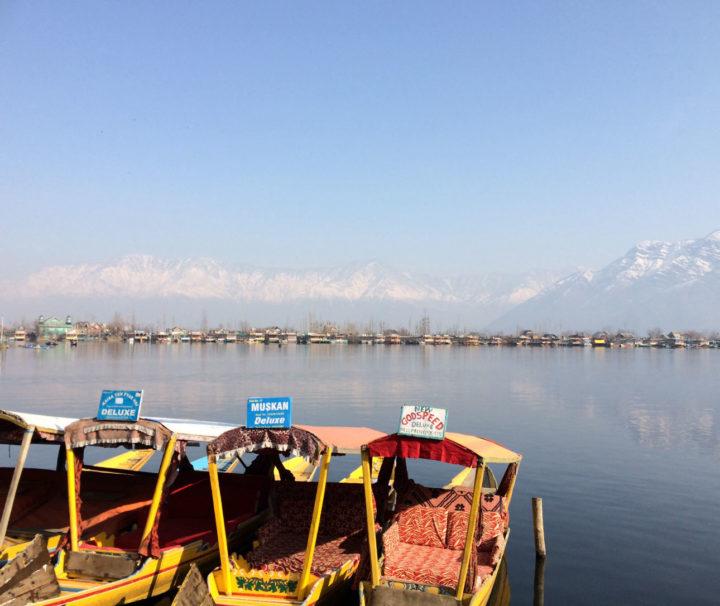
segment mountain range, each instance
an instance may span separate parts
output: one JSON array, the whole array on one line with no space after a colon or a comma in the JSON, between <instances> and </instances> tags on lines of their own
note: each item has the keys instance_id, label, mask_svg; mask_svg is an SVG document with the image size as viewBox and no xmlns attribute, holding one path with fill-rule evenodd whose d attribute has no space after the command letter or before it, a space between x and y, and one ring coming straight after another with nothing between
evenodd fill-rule
<instances>
[{"instance_id":1,"label":"mountain range","mask_svg":"<svg viewBox=\"0 0 720 606\"><path fill-rule=\"evenodd\" d=\"M108 319L108 314L133 315L137 322L164 325L171 323L225 325L246 321L253 325L278 324L301 325L310 315L337 323L352 322L362 324L372 320L401 328L429 315L433 330L456 328L513 332L520 328L557 332L568 330L624 329L642 332L652 328L712 330L720 326L717 303L720 292L720 229L701 239L676 242L642 242L598 272L582 269L572 273L535 270L516 275L494 274L437 277L396 270L375 261L325 269L281 270L227 264L211 259L168 260L143 254L128 255L113 263L49 266L16 283L3 285L0 305L8 319L20 314L26 323L37 315L73 314L76 319Z\"/></svg>"},{"instance_id":2,"label":"mountain range","mask_svg":"<svg viewBox=\"0 0 720 606\"><path fill-rule=\"evenodd\" d=\"M598 271L579 271L558 281L535 296L518 305L490 325L497 327L509 327L519 323L561 331L563 327L574 330L625 329L643 333L654 328L709 331L720 329L720 229L703 238L676 242L645 241L637 245L620 258Z\"/></svg>"}]
</instances>

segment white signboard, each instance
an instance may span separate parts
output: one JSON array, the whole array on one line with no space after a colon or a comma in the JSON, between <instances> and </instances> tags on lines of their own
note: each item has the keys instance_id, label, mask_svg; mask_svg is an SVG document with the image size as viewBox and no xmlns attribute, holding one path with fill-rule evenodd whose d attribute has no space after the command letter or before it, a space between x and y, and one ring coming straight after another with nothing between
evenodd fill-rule
<instances>
[{"instance_id":1,"label":"white signboard","mask_svg":"<svg viewBox=\"0 0 720 606\"><path fill-rule=\"evenodd\" d=\"M398 434L419 437L441 440L444 438L447 421L447 409L431 407L419 405L402 405Z\"/></svg>"}]
</instances>

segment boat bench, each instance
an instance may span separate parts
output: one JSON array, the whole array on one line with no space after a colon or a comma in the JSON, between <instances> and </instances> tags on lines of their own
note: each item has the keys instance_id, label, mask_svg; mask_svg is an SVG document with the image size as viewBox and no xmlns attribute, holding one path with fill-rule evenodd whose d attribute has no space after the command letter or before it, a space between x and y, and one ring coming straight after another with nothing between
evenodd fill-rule
<instances>
[{"instance_id":1,"label":"boat bench","mask_svg":"<svg viewBox=\"0 0 720 606\"><path fill-rule=\"evenodd\" d=\"M398 497L396 512L390 525L382 535L384 558L382 574L384 579L440 586L456 592L459 578L472 501L472 490L457 487L449 489L434 489L411 483L408 489ZM472 550L465 591L476 592L484 579L492 573L504 550L504 532L506 527L507 515L503 496L484 493L481 498L480 523L476 532L475 549Z\"/></svg>"},{"instance_id":2,"label":"boat bench","mask_svg":"<svg viewBox=\"0 0 720 606\"><path fill-rule=\"evenodd\" d=\"M200 540L211 545L217 543L217 536L211 490L208 473L202 472L190 472L192 475L183 479L178 487L172 489L161 509L157 532L159 549L168 549ZM260 476L249 476L237 474L220 475L220 485L223 501L226 532L231 534L240 523L250 518L266 506L270 480ZM146 508L137 518L137 527L132 531L119 535L115 540L114 546L120 549L136 551L139 547L149 508Z\"/></svg>"},{"instance_id":3,"label":"boat bench","mask_svg":"<svg viewBox=\"0 0 720 606\"><path fill-rule=\"evenodd\" d=\"M299 482L294 484L279 483L275 503L274 517L260 528L257 533L259 543L245 558L255 570L297 573L302 572L317 487L317 483ZM359 562L366 534L366 522L363 486L358 484L328 483L326 487L321 518L311 570L312 575L320 576L334 572L350 560Z\"/></svg>"}]
</instances>

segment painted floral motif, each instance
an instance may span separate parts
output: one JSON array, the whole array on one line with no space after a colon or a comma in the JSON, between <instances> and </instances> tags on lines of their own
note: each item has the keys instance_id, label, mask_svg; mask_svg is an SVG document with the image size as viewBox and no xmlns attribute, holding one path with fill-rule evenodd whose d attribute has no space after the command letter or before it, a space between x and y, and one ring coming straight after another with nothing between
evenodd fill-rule
<instances>
[{"instance_id":1,"label":"painted floral motif","mask_svg":"<svg viewBox=\"0 0 720 606\"><path fill-rule=\"evenodd\" d=\"M254 577L236 577L237 586L239 590L251 592L294 594L297 589L297 581L293 581L281 579L266 579Z\"/></svg>"}]
</instances>

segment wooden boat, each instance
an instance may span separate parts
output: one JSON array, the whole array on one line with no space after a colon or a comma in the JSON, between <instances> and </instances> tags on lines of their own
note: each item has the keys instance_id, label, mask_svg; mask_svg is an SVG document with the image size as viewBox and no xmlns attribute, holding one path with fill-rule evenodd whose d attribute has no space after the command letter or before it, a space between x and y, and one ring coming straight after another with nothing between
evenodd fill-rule
<instances>
[{"instance_id":1,"label":"wooden boat","mask_svg":"<svg viewBox=\"0 0 720 606\"><path fill-rule=\"evenodd\" d=\"M383 433L367 428L296 426L286 429L248 429L240 426L208 444L209 469L220 545L220 567L211 572L207 579L207 587L215 604L230 605L315 604L347 587L359 566L365 538L366 514L363 503L363 487L359 485L327 481L332 455L358 453L363 442L381 437ZM290 457L300 456L320 466L318 482L294 482L287 471L281 471L282 480L274 484L273 518L257 530L257 540L251 548L233 554L224 544L224 520L231 502L223 490L222 497L218 484L217 461L242 455L249 452L267 452ZM178 593L177 604L199 603L195 587L189 590L194 597L188 598ZM381 489L377 489L378 509L382 510Z\"/></svg>"},{"instance_id":2,"label":"wooden boat","mask_svg":"<svg viewBox=\"0 0 720 606\"><path fill-rule=\"evenodd\" d=\"M397 496L395 511L390 524L381 536L382 554L378 557L376 541L369 542L370 579L360 582L360 604L376 606L390 604L462 604L468 606L483 606L487 604L499 572L509 534L507 513L522 456L492 441L468 435L448 432L442 440L392 434L368 443L363 449L363 480L366 498L366 511L371 513L371 460L375 457L396 458L395 485ZM402 478L406 458L416 458L456 464L475 469L473 487L453 486L446 488L430 488ZM495 488L494 477L485 472L489 464L506 465L500 484Z\"/></svg>"},{"instance_id":3,"label":"wooden boat","mask_svg":"<svg viewBox=\"0 0 720 606\"><path fill-rule=\"evenodd\" d=\"M48 524L30 528L22 519L30 510L47 509L47 504L56 489L63 485L64 473L51 469L24 469L28 453L32 444L56 445L64 454L63 442L64 426L72 422L72 418L0 410L0 443L20 446L18 455L14 469L4 468L0 469L0 494L4 494L4 506L0 526L0 567L23 550L38 531L47 537L48 548L52 550L57 548L63 531L68 525L66 514L64 524L60 523L58 529L49 517Z\"/></svg>"},{"instance_id":4,"label":"wooden boat","mask_svg":"<svg viewBox=\"0 0 720 606\"><path fill-rule=\"evenodd\" d=\"M136 422L104 421L85 419L68 424L64 434L67 462L67 487L66 506L70 520L67 545L59 552L54 571L58 587L55 595L41 599L34 589L25 596L25 603L48 605L75 604L112 605L130 603L165 593L177 584L192 563L209 568L217 562L218 550L208 473L194 471L185 455L188 443L209 441L228 429L228 425L182 421L142 419ZM153 448L163 454L158 473L105 470L106 474L115 474L114 490L118 505L89 520L85 519L84 485L87 473L83 468L83 453L86 446L124 446ZM223 474L220 484L231 500L224 531L226 543L239 544L267 515L267 501L271 479L262 476ZM103 534L88 534L88 524L104 529Z\"/></svg>"}]
</instances>

